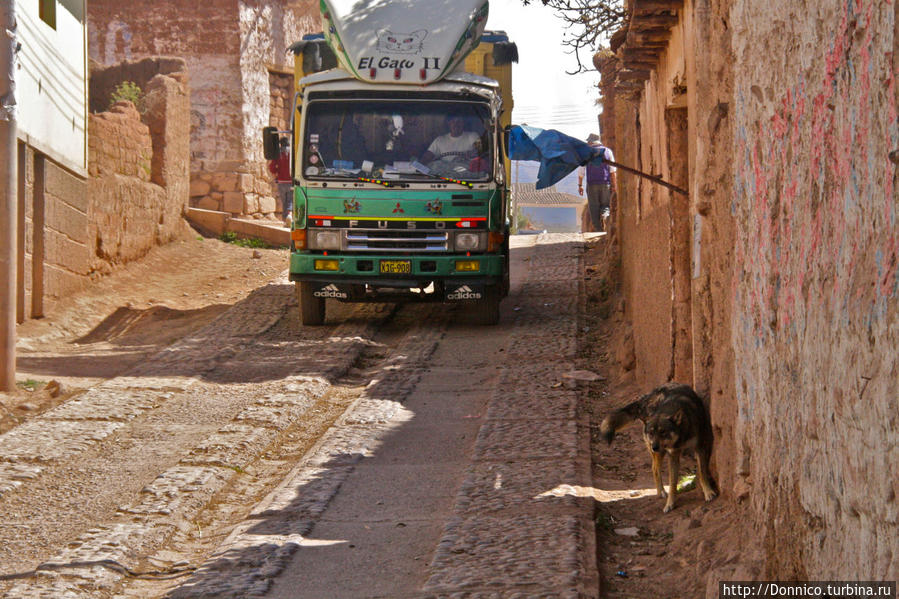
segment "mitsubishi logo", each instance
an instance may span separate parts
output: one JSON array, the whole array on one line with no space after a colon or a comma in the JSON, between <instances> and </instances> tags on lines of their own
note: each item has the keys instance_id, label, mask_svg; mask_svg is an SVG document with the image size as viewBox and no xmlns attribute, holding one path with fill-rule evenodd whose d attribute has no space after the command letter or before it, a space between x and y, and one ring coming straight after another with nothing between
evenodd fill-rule
<instances>
[{"instance_id":1,"label":"mitsubishi logo","mask_svg":"<svg viewBox=\"0 0 899 599\"><path fill-rule=\"evenodd\" d=\"M399 213L404 213L404 211L402 207L401 206L400 202L397 202L395 209L393 211L394 214Z\"/></svg>"}]
</instances>

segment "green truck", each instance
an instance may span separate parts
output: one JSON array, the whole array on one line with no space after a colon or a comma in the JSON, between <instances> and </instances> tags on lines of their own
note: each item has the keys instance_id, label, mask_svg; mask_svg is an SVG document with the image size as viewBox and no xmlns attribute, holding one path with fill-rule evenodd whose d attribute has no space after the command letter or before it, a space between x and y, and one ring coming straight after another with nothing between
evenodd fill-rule
<instances>
[{"instance_id":1,"label":"green truck","mask_svg":"<svg viewBox=\"0 0 899 599\"><path fill-rule=\"evenodd\" d=\"M328 302L405 301L465 302L481 324L497 324L501 300L509 291L509 161L502 148L512 109L511 67L518 51L503 32L484 32L487 5L483 0L459 2L459 22L452 26L443 18L429 30L427 2L418 2L415 11L400 3L382 3L361 17L351 11L351 1L322 0L323 34L308 36L292 47L295 53L296 96L290 147L294 188L289 277L295 282L303 325L323 324ZM268 127L263 133L266 159L276 158L280 132Z\"/></svg>"}]
</instances>

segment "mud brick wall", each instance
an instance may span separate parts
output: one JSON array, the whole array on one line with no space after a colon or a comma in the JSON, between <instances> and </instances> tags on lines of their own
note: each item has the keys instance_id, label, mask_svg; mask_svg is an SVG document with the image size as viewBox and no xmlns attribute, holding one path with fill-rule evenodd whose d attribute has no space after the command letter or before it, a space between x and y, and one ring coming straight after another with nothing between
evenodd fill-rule
<instances>
[{"instance_id":1,"label":"mud brick wall","mask_svg":"<svg viewBox=\"0 0 899 599\"><path fill-rule=\"evenodd\" d=\"M191 94L190 137L191 206L261 217L274 213L276 205L271 178L262 155L261 129L269 124L271 107L270 72L292 72L292 58L285 49L304 34L320 30L319 6L314 0L241 2L237 0L212 0L189 8L175 0L140 0L124 4L111 0L96 0L88 4L89 47L91 59L105 65L156 55L178 56L184 60L189 74Z\"/></svg>"},{"instance_id":2,"label":"mud brick wall","mask_svg":"<svg viewBox=\"0 0 899 599\"><path fill-rule=\"evenodd\" d=\"M141 122L140 115L132 102L122 101L112 106L110 111L91 115L91 125L89 141L89 173L91 177L102 177L120 175L146 182L150 181L153 148L148 126Z\"/></svg>"},{"instance_id":3,"label":"mud brick wall","mask_svg":"<svg viewBox=\"0 0 899 599\"><path fill-rule=\"evenodd\" d=\"M107 272L113 264L125 262L142 256L152 247L167 240L160 232L159 221L165 210L167 195L163 188L151 182L153 148L148 126L142 122L140 115L131 102L119 102L112 107L111 111L89 116L89 210L91 246L91 271Z\"/></svg>"},{"instance_id":4,"label":"mud brick wall","mask_svg":"<svg viewBox=\"0 0 899 599\"><path fill-rule=\"evenodd\" d=\"M672 379L693 384L689 222L689 205L685 197L657 184L620 170L618 174L618 200L612 214L617 230L615 240L620 249L625 310L633 330L618 353L634 358L623 360L639 382L651 387ZM685 49L681 26L672 28L666 53L639 93L621 94L614 88L618 78L615 59L608 54L597 56L596 63L603 76L603 95L614 99L607 116L605 106L601 120L603 141L613 150L617 161L642 171L660 175L663 179L686 189L688 160L687 103L685 92L671 83L685 79Z\"/></svg>"},{"instance_id":5,"label":"mud brick wall","mask_svg":"<svg viewBox=\"0 0 899 599\"><path fill-rule=\"evenodd\" d=\"M734 56L733 131L735 250L733 278L733 346L737 371L735 425L738 474L745 480L765 541L769 574L775 578L869 580L896 579L899 574L899 348L899 213L897 168L886 157L899 146L896 75L899 71L898 3L875 0L801 0L776 5L742 0L734 1L731 17Z\"/></svg>"},{"instance_id":6,"label":"mud brick wall","mask_svg":"<svg viewBox=\"0 0 899 599\"><path fill-rule=\"evenodd\" d=\"M109 110L89 115L89 215L91 244L91 271L106 272L114 265L141 257L153 247L171 241L184 231L186 225L182 217L189 199L189 147L190 97L186 66L182 59L167 57L153 57L106 67L93 63L91 70L91 106L96 109L108 105L109 94L123 81L133 81L143 90L143 115L129 102L119 102Z\"/></svg>"}]
</instances>

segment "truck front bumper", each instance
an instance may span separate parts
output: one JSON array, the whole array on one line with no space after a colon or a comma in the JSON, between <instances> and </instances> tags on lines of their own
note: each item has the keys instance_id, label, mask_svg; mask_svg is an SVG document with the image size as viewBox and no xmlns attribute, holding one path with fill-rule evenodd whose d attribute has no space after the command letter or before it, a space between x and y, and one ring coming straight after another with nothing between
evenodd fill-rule
<instances>
[{"instance_id":1,"label":"truck front bumper","mask_svg":"<svg viewBox=\"0 0 899 599\"><path fill-rule=\"evenodd\" d=\"M502 279L506 257L500 254L457 255L378 255L316 254L295 252L290 255L290 279L294 281L302 280L329 281L340 280L357 283L382 284L392 280L399 287L407 282L411 286L420 281L475 279ZM382 263L392 263L408 262L408 273L382 272Z\"/></svg>"},{"instance_id":2,"label":"truck front bumper","mask_svg":"<svg viewBox=\"0 0 899 599\"><path fill-rule=\"evenodd\" d=\"M502 284L506 257L498 254L464 255L334 255L298 253L291 254L290 269L290 280L308 282L314 286L319 296L348 301L364 301L375 297L392 298L384 301L453 301L481 299L487 287ZM409 273L382 272L382 262L401 265ZM411 290L421 290L434 283L433 293L405 293Z\"/></svg>"}]
</instances>

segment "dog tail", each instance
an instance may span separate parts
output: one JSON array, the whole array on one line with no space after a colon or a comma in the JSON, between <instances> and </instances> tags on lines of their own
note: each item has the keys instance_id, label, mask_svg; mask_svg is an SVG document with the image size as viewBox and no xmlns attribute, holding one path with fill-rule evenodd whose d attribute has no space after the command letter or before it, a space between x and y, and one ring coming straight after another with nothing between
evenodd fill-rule
<instances>
[{"instance_id":1,"label":"dog tail","mask_svg":"<svg viewBox=\"0 0 899 599\"><path fill-rule=\"evenodd\" d=\"M600 427L600 437L610 445L614 437L617 432L637 420L643 420L645 416L645 398L641 398L607 415L602 421Z\"/></svg>"}]
</instances>

